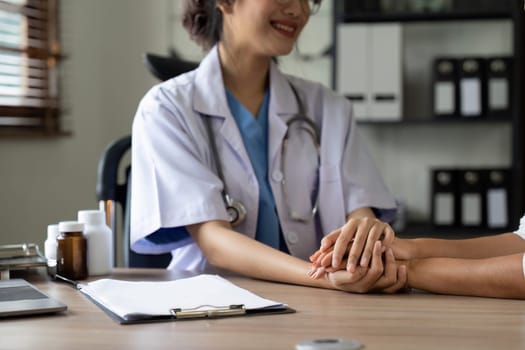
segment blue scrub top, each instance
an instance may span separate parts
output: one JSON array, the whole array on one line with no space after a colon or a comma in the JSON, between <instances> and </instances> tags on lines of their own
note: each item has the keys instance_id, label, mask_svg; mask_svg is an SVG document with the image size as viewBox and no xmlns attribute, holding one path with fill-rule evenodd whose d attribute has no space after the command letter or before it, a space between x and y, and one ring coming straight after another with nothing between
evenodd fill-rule
<instances>
[{"instance_id":1,"label":"blue scrub top","mask_svg":"<svg viewBox=\"0 0 525 350\"><path fill-rule=\"evenodd\" d=\"M238 101L232 93L226 90L227 101L230 110L237 124L255 174L257 179L259 190L259 203L256 233L256 240L270 246L287 252L286 246L283 241L275 202L268 178L268 111L270 95L269 90L266 93L256 117Z\"/></svg>"}]
</instances>

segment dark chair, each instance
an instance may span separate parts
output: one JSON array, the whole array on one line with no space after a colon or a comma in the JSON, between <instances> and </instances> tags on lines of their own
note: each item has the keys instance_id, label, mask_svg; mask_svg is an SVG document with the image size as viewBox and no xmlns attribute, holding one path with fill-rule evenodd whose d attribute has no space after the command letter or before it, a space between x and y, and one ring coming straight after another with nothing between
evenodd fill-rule
<instances>
[{"instance_id":1,"label":"dark chair","mask_svg":"<svg viewBox=\"0 0 525 350\"><path fill-rule=\"evenodd\" d=\"M115 247L115 266L122 265L126 267L166 267L171 259L171 254L154 255L150 254L138 254L130 250L130 215L129 211L130 191L130 176L131 164L126 163L126 155L131 148L131 136L127 135L113 142L105 149L98 163L98 169L96 191L101 209L105 210L107 223L113 231ZM198 63L182 60L174 53L168 57L147 53L144 56L144 62L146 66L153 75L163 81L198 67ZM121 230L119 230L118 220L119 212L121 216ZM118 207L121 207L118 214Z\"/></svg>"},{"instance_id":2,"label":"dark chair","mask_svg":"<svg viewBox=\"0 0 525 350\"><path fill-rule=\"evenodd\" d=\"M199 63L187 61L180 58L177 53L172 51L170 56L162 56L150 53L146 53L144 56L144 62L146 66L149 70L151 74L160 80L164 81L183 73L195 69Z\"/></svg>"},{"instance_id":3,"label":"dark chair","mask_svg":"<svg viewBox=\"0 0 525 350\"><path fill-rule=\"evenodd\" d=\"M129 211L130 193L130 165L125 162L125 157L131 147L131 136L127 135L110 144L104 151L98 164L97 195L100 207L104 209L106 214L106 220L113 232L115 247L115 265L122 265L126 267L140 267L163 268L167 267L171 259L171 254L151 255L153 254L137 254L130 249L130 224L129 219L130 215ZM120 207L121 226L117 224L119 216L118 207Z\"/></svg>"}]
</instances>

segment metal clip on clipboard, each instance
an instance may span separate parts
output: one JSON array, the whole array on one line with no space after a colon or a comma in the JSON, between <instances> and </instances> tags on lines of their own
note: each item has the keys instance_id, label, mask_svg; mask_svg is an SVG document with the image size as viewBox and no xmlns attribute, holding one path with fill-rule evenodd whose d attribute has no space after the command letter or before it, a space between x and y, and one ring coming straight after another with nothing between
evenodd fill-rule
<instances>
[{"instance_id":1,"label":"metal clip on clipboard","mask_svg":"<svg viewBox=\"0 0 525 350\"><path fill-rule=\"evenodd\" d=\"M204 318L208 317L209 318L244 315L246 311L244 304L239 304L237 305L232 305L225 307L217 307L209 305L204 305L191 309L172 308L169 312L177 319ZM201 310L195 310L206 306L213 307L213 309Z\"/></svg>"}]
</instances>

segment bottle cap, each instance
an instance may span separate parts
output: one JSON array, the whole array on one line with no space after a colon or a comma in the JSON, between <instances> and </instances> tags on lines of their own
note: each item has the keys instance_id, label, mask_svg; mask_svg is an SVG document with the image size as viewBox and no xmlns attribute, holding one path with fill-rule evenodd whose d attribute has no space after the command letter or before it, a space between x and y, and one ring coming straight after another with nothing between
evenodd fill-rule
<instances>
[{"instance_id":1,"label":"bottle cap","mask_svg":"<svg viewBox=\"0 0 525 350\"><path fill-rule=\"evenodd\" d=\"M105 216L103 211L97 210L82 210L78 211L78 222L85 223L85 224L94 225L105 224Z\"/></svg>"},{"instance_id":2,"label":"bottle cap","mask_svg":"<svg viewBox=\"0 0 525 350\"><path fill-rule=\"evenodd\" d=\"M58 224L51 224L47 226L47 239L53 240L56 239L59 234L59 231Z\"/></svg>"},{"instance_id":3,"label":"bottle cap","mask_svg":"<svg viewBox=\"0 0 525 350\"><path fill-rule=\"evenodd\" d=\"M59 232L83 232L84 230L84 223L82 223L74 221L62 221L64 222L60 222L58 226Z\"/></svg>"}]
</instances>

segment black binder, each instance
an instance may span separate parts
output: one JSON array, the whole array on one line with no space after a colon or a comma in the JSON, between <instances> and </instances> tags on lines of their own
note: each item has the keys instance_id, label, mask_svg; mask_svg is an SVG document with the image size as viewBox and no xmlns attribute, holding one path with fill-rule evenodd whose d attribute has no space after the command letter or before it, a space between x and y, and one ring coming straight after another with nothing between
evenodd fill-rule
<instances>
[{"instance_id":1,"label":"black binder","mask_svg":"<svg viewBox=\"0 0 525 350\"><path fill-rule=\"evenodd\" d=\"M475 169L467 169L459 171L459 187L460 209L460 225L463 227L481 227L485 226L485 198L484 187L482 179L482 171Z\"/></svg>"},{"instance_id":2,"label":"black binder","mask_svg":"<svg viewBox=\"0 0 525 350\"><path fill-rule=\"evenodd\" d=\"M454 227L457 223L458 214L457 181L457 171L453 169L434 169L432 172L432 190L431 215L432 224L437 227Z\"/></svg>"},{"instance_id":3,"label":"black binder","mask_svg":"<svg viewBox=\"0 0 525 350\"><path fill-rule=\"evenodd\" d=\"M435 58L433 65L433 96L432 100L433 104L433 115L437 118L446 118L457 117L459 114L459 101L458 78L458 60L453 58Z\"/></svg>"},{"instance_id":4,"label":"black binder","mask_svg":"<svg viewBox=\"0 0 525 350\"><path fill-rule=\"evenodd\" d=\"M484 59L480 58L471 57L459 60L459 82L460 104L459 112L462 117L469 118L477 118L481 117L485 114L486 106L486 87L484 69Z\"/></svg>"},{"instance_id":5,"label":"black binder","mask_svg":"<svg viewBox=\"0 0 525 350\"><path fill-rule=\"evenodd\" d=\"M487 99L487 116L497 118L511 118L512 94L513 86L512 82L513 60L509 57L493 57L488 59L486 63Z\"/></svg>"},{"instance_id":6,"label":"black binder","mask_svg":"<svg viewBox=\"0 0 525 350\"><path fill-rule=\"evenodd\" d=\"M486 205L486 224L489 229L501 229L508 228L510 223L509 213L510 199L510 169L488 169L483 172L483 181L485 188L486 197L485 201Z\"/></svg>"}]
</instances>

